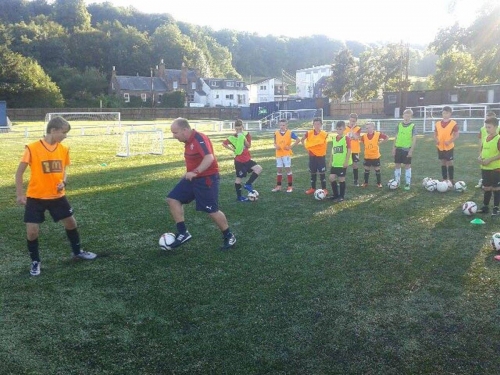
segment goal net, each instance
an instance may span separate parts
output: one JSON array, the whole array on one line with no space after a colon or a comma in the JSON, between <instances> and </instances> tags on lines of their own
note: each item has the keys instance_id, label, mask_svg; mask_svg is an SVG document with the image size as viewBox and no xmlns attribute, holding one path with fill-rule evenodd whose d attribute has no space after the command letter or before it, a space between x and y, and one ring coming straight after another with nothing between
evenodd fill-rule
<instances>
[{"instance_id":1,"label":"goal net","mask_svg":"<svg viewBox=\"0 0 500 375\"><path fill-rule=\"evenodd\" d=\"M442 111L445 106L451 107L452 111L452 119L456 121L461 132L466 133L477 133L483 125L486 114L488 109L488 105L478 104L445 104L441 105L433 105L417 107L412 108L415 117L423 117L423 132L434 132L436 122L442 119Z\"/></svg>"},{"instance_id":2,"label":"goal net","mask_svg":"<svg viewBox=\"0 0 500 375\"><path fill-rule=\"evenodd\" d=\"M120 112L56 112L52 113L47 113L45 117L45 127L52 118L59 116L70 122L72 128L77 127L83 128L98 127L107 128L109 132L116 127L121 128L121 116Z\"/></svg>"},{"instance_id":3,"label":"goal net","mask_svg":"<svg viewBox=\"0 0 500 375\"><path fill-rule=\"evenodd\" d=\"M323 122L323 108L317 109L308 109L286 110L280 110L269 115L261 120L263 129L273 129L278 127L278 124L281 119L286 119L289 123L295 127L301 127L306 124L308 125L311 124L314 118L320 118Z\"/></svg>"},{"instance_id":4,"label":"goal net","mask_svg":"<svg viewBox=\"0 0 500 375\"><path fill-rule=\"evenodd\" d=\"M127 157L137 155L144 155L149 154L158 155L162 155L164 150L164 139L162 130L130 130L123 133L121 144L117 153L117 156L122 157Z\"/></svg>"}]
</instances>

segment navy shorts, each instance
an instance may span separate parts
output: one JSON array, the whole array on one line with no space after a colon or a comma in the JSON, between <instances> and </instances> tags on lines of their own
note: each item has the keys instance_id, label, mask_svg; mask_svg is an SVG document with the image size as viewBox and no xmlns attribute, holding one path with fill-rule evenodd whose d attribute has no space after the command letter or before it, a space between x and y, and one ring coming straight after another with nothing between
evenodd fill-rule
<instances>
[{"instance_id":1,"label":"navy shorts","mask_svg":"<svg viewBox=\"0 0 500 375\"><path fill-rule=\"evenodd\" d=\"M310 155L309 158L309 169L310 173L314 173L318 172L321 173L325 173L326 171L326 161L324 156L316 156Z\"/></svg>"},{"instance_id":2,"label":"navy shorts","mask_svg":"<svg viewBox=\"0 0 500 375\"><path fill-rule=\"evenodd\" d=\"M483 169L481 170L482 174L482 186L485 187L499 188L500 186L500 171L496 170L487 170Z\"/></svg>"},{"instance_id":3,"label":"navy shorts","mask_svg":"<svg viewBox=\"0 0 500 375\"><path fill-rule=\"evenodd\" d=\"M438 150L438 159L441 160L452 161L454 157L454 149L450 149L452 150L448 150L444 151Z\"/></svg>"},{"instance_id":4,"label":"navy shorts","mask_svg":"<svg viewBox=\"0 0 500 375\"><path fill-rule=\"evenodd\" d=\"M363 165L366 167L380 167L380 158L376 158L378 159L364 159Z\"/></svg>"},{"instance_id":5,"label":"navy shorts","mask_svg":"<svg viewBox=\"0 0 500 375\"><path fill-rule=\"evenodd\" d=\"M73 210L65 196L54 199L40 199L28 197L25 205L24 222L27 223L35 223L39 224L45 222L45 211L48 210L54 222L57 222L61 220L73 216Z\"/></svg>"},{"instance_id":6,"label":"navy shorts","mask_svg":"<svg viewBox=\"0 0 500 375\"><path fill-rule=\"evenodd\" d=\"M401 164L410 165L411 163L411 157L408 157L408 153L409 151L402 148L396 148L395 153L395 163L397 164Z\"/></svg>"},{"instance_id":7,"label":"navy shorts","mask_svg":"<svg viewBox=\"0 0 500 375\"><path fill-rule=\"evenodd\" d=\"M196 202L196 211L203 211L209 213L214 213L218 211L219 175L215 174L209 176L194 178L190 181L183 178L177 184L170 192L167 197L179 201L183 204L187 204L195 200Z\"/></svg>"},{"instance_id":8,"label":"navy shorts","mask_svg":"<svg viewBox=\"0 0 500 375\"><path fill-rule=\"evenodd\" d=\"M258 164L254 160L250 160L246 162L240 162L235 160L234 162L236 174L237 177L240 178L246 177L248 172L250 172L253 167Z\"/></svg>"},{"instance_id":9,"label":"navy shorts","mask_svg":"<svg viewBox=\"0 0 500 375\"><path fill-rule=\"evenodd\" d=\"M347 168L339 167L331 167L330 172L331 175L335 175L339 177L344 177L346 176L346 172Z\"/></svg>"}]
</instances>

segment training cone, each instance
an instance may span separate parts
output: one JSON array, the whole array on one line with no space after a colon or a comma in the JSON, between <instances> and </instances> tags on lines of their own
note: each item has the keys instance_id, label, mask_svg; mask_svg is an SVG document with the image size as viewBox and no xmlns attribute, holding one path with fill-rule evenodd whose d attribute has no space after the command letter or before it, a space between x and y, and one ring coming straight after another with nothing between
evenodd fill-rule
<instances>
[{"instance_id":1,"label":"training cone","mask_svg":"<svg viewBox=\"0 0 500 375\"><path fill-rule=\"evenodd\" d=\"M473 219L470 223L473 224L485 224L485 223L482 219L478 218Z\"/></svg>"}]
</instances>

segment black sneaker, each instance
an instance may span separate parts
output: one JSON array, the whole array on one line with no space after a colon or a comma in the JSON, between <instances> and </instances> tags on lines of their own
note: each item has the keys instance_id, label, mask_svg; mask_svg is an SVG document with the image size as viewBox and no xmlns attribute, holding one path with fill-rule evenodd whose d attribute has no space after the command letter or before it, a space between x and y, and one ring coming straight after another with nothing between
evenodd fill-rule
<instances>
[{"instance_id":1,"label":"black sneaker","mask_svg":"<svg viewBox=\"0 0 500 375\"><path fill-rule=\"evenodd\" d=\"M334 202L339 203L344 201L344 198L343 197L339 197L335 199Z\"/></svg>"},{"instance_id":2,"label":"black sneaker","mask_svg":"<svg viewBox=\"0 0 500 375\"><path fill-rule=\"evenodd\" d=\"M491 216L495 216L499 215L500 211L499 213L499 208L495 206L492 211Z\"/></svg>"},{"instance_id":3,"label":"black sneaker","mask_svg":"<svg viewBox=\"0 0 500 375\"><path fill-rule=\"evenodd\" d=\"M485 214L489 212L489 208L488 206L484 206L477 212Z\"/></svg>"},{"instance_id":4,"label":"black sneaker","mask_svg":"<svg viewBox=\"0 0 500 375\"><path fill-rule=\"evenodd\" d=\"M176 238L174 242L170 245L169 245L172 249L178 247L184 243L188 241L192 238L191 234L187 231L183 233L176 234Z\"/></svg>"},{"instance_id":5,"label":"black sneaker","mask_svg":"<svg viewBox=\"0 0 500 375\"><path fill-rule=\"evenodd\" d=\"M227 250L233 248L236 242L236 240L235 236L231 233L229 233L228 236L224 237L224 240L223 245L221 248L221 250Z\"/></svg>"},{"instance_id":6,"label":"black sneaker","mask_svg":"<svg viewBox=\"0 0 500 375\"><path fill-rule=\"evenodd\" d=\"M335 200L339 198L339 196L337 195L333 195L326 198L330 200Z\"/></svg>"}]
</instances>

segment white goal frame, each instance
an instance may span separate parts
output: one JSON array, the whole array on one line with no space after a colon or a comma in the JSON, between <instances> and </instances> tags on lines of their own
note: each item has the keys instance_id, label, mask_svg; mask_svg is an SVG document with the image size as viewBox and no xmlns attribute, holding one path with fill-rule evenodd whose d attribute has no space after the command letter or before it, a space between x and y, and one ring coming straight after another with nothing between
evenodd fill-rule
<instances>
[{"instance_id":1,"label":"white goal frame","mask_svg":"<svg viewBox=\"0 0 500 375\"><path fill-rule=\"evenodd\" d=\"M164 152L164 135L162 130L157 129L155 130L129 130L124 132L122 136L122 141L116 156L121 157L126 157L138 155L162 155Z\"/></svg>"},{"instance_id":2,"label":"white goal frame","mask_svg":"<svg viewBox=\"0 0 500 375\"><path fill-rule=\"evenodd\" d=\"M435 123L442 118L442 109L446 106L450 106L453 112L452 119L456 121L462 133L477 133L484 122L488 109L488 105L484 104L444 104L440 105L432 105L415 107L411 107L415 115L423 117L423 133L430 133L435 131Z\"/></svg>"}]
</instances>

